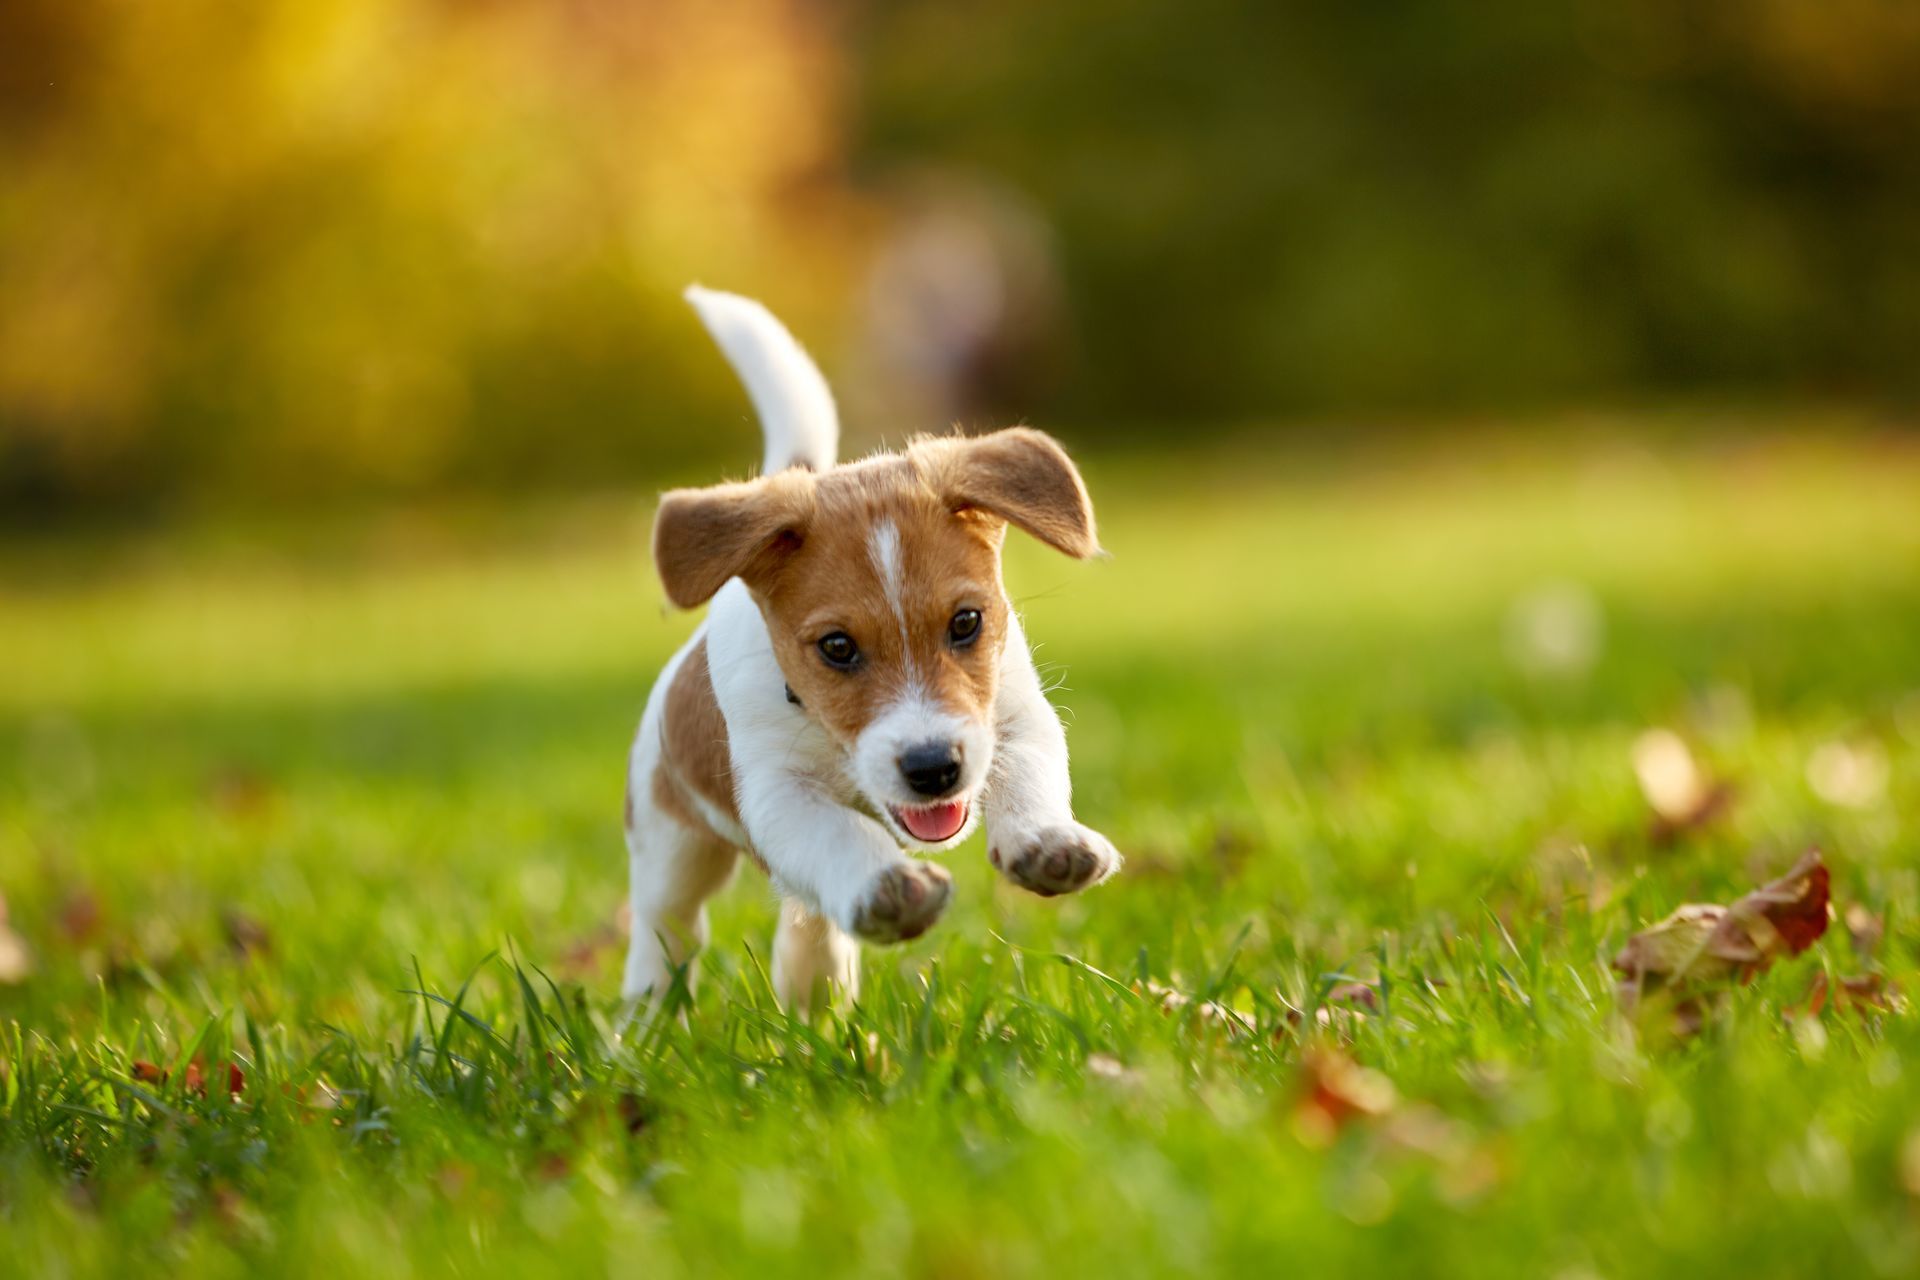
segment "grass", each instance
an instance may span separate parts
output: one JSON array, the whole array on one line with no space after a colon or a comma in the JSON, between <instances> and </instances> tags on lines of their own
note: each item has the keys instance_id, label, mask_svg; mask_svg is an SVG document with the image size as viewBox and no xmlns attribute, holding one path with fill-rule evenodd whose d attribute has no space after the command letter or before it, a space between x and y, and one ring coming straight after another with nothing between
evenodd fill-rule
<instances>
[{"instance_id":1,"label":"grass","mask_svg":"<svg viewBox=\"0 0 1920 1280\"><path fill-rule=\"evenodd\" d=\"M1381 457L1235 453L1092 466L1112 561L1074 566L1016 546L1008 574L1071 712L1080 810L1131 855L1120 880L1085 897L1044 903L995 882L976 843L951 856L958 901L932 936L869 957L861 1006L802 1024L775 1010L764 975L771 898L751 870L724 898L689 1017L623 1040L615 1017L621 756L653 669L689 626L663 611L641 555L644 512L626 503L312 538L296 554L203 535L87 552L12 547L0 613L0 885L35 968L0 994L0 1257L8 1274L547 1274L1090 1275L1292 1273L1544 1275L1910 1273L1920 1269L1920 1035L1910 1013L1795 1015L1816 972L1879 971L1920 992L1920 454L1910 444L1809 434L1670 449L1593 438ZM1878 914L1886 934L1864 958L1837 925L1817 947L1730 994L1699 1036L1680 1042L1618 1014L1607 960L1632 931L1686 900L1729 900L1813 845L1828 852L1837 904ZM1670 726L1739 794L1723 820L1659 846L1628 761L1636 735ZM1590 664L1532 670L1514 629L1548 583L1602 619ZM1309 1067L1351 1059L1391 1083L1392 1104L1329 1129L1303 1101ZM1807 764L1834 742L1857 767L1851 789ZM1376 984L1375 1008L1320 1007L1351 978Z\"/></svg>"}]
</instances>

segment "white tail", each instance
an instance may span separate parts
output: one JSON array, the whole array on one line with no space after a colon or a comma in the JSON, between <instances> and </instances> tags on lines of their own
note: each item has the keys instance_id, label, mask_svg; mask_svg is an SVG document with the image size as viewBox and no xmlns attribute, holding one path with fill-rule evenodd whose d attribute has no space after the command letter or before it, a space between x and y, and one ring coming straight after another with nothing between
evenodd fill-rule
<instances>
[{"instance_id":1,"label":"white tail","mask_svg":"<svg viewBox=\"0 0 1920 1280\"><path fill-rule=\"evenodd\" d=\"M820 370L787 329L762 304L751 299L694 285L684 292L744 384L760 420L765 440L764 475L801 464L821 472L835 464L840 426L832 395Z\"/></svg>"}]
</instances>

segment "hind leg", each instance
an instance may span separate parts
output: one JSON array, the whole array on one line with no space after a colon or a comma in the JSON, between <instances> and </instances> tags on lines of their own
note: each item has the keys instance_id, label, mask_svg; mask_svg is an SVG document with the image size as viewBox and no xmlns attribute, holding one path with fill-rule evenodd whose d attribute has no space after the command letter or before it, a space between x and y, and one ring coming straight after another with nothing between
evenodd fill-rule
<instances>
[{"instance_id":1,"label":"hind leg","mask_svg":"<svg viewBox=\"0 0 1920 1280\"><path fill-rule=\"evenodd\" d=\"M773 985L781 1005L804 1014L819 1003L857 999L859 980L859 944L827 918L792 897L781 902L773 956Z\"/></svg>"},{"instance_id":2,"label":"hind leg","mask_svg":"<svg viewBox=\"0 0 1920 1280\"><path fill-rule=\"evenodd\" d=\"M623 997L632 1004L666 995L675 970L689 962L710 937L705 901L726 885L736 867L737 851L709 832L692 827L648 801L637 805L628 833L632 930L622 987Z\"/></svg>"}]
</instances>

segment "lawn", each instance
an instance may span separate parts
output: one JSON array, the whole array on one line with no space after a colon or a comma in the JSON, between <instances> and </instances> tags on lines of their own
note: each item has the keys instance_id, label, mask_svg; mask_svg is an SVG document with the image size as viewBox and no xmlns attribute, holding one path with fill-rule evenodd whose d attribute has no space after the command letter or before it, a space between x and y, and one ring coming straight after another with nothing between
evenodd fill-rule
<instances>
[{"instance_id":1,"label":"lawn","mask_svg":"<svg viewBox=\"0 0 1920 1280\"><path fill-rule=\"evenodd\" d=\"M845 1274L849 1275L1442 1274L1558 1276L1920 1273L1920 1024L1907 1008L1806 1010L1816 976L1876 973L1920 996L1920 447L1839 428L1670 443L1565 425L1462 445L1094 458L1087 469L1112 559L1081 566L1018 544L1007 576L1069 715L1080 811L1130 855L1121 877L1086 896L1043 902L996 881L977 840L951 856L957 901L930 936L868 957L860 1007L800 1023L775 1009L765 976L772 898L750 867L716 905L715 938L687 1016L623 1038L617 1016L622 756L653 671L692 624L664 610L644 557L645 496L508 510L448 509L357 524L204 527L155 539L0 549L0 887L32 968L0 988L0 1273L30 1275ZM1685 901L1732 901L1815 846L1831 864L1835 923L1814 947L1710 1001L1698 1035L1621 1014L1608 961L1633 933ZM1733 796L1722 812L1660 840L1632 759L1653 728L1672 730Z\"/></svg>"}]
</instances>

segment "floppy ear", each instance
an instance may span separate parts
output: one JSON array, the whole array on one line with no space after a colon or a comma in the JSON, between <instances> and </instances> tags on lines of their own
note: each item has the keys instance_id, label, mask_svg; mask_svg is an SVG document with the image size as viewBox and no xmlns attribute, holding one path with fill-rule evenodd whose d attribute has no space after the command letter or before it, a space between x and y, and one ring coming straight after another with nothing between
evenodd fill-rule
<instances>
[{"instance_id":1,"label":"floppy ear","mask_svg":"<svg viewBox=\"0 0 1920 1280\"><path fill-rule=\"evenodd\" d=\"M1084 559L1100 553L1091 501L1078 471L1060 445L1044 432L1017 426L980 437L954 441L940 480L941 489L956 510L976 509L998 516L1065 554Z\"/></svg>"},{"instance_id":2,"label":"floppy ear","mask_svg":"<svg viewBox=\"0 0 1920 1280\"><path fill-rule=\"evenodd\" d=\"M652 555L669 600L680 608L693 608L710 599L729 579L738 576L753 583L771 574L802 541L805 509L792 485L770 479L670 491L663 496L654 524Z\"/></svg>"}]
</instances>

